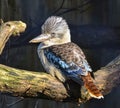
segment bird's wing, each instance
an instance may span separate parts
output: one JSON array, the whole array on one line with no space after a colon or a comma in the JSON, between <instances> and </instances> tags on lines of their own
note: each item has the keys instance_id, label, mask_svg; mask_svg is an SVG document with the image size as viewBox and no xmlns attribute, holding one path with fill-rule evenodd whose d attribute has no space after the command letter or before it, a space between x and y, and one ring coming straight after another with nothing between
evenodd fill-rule
<instances>
[{"instance_id":1,"label":"bird's wing","mask_svg":"<svg viewBox=\"0 0 120 108\"><path fill-rule=\"evenodd\" d=\"M104 97L103 96L98 88L94 83L92 78L89 72L91 72L92 71L82 51L76 44L72 43L68 43L66 44L53 46L44 50L44 52L48 61L52 64L57 68L61 71L59 72L63 72L63 73L66 77L71 79L78 83L78 84L83 85L84 83L84 85L88 91L89 93L92 97L100 99Z\"/></svg>"},{"instance_id":2,"label":"bird's wing","mask_svg":"<svg viewBox=\"0 0 120 108\"><path fill-rule=\"evenodd\" d=\"M48 47L45 51L45 54L48 60L52 65L53 63L55 67L61 70L61 72L63 72L67 78L69 78L81 84L82 79L80 79L81 74L82 75L85 76L89 74L87 73L92 71L87 61L83 52L82 51L76 44L72 43L68 43L66 44L53 46L49 48Z\"/></svg>"}]
</instances>

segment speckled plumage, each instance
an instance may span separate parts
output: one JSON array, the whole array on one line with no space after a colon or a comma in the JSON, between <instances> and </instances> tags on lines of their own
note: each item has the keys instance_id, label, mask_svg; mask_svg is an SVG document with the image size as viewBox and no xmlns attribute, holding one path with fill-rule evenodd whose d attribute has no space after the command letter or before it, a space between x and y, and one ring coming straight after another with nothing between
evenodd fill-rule
<instances>
[{"instance_id":1,"label":"speckled plumage","mask_svg":"<svg viewBox=\"0 0 120 108\"><path fill-rule=\"evenodd\" d=\"M75 44L71 42L69 43L68 43L60 45L56 45L49 47L45 49L44 48L44 53L46 57L46 58L50 64L52 64L68 78L66 79L72 79L80 84L82 84L82 79L78 76L83 75L87 76L89 71L90 73L92 70L88 64L85 58L84 54L80 48ZM59 76L57 76L55 77L59 78ZM61 81L63 81L62 79Z\"/></svg>"},{"instance_id":2,"label":"speckled plumage","mask_svg":"<svg viewBox=\"0 0 120 108\"><path fill-rule=\"evenodd\" d=\"M79 47L75 44L71 42L68 43L60 45L55 45L50 47L45 50L45 52L49 52L47 53L51 52L56 56L57 59L58 57L62 60L67 64L69 65L69 67L71 70L75 68L74 67L78 68L77 67L81 69L82 73L81 71L81 75L87 75L89 71L90 73L92 70L86 60L85 56L83 52L80 48L81 47ZM46 58L49 60L49 57ZM53 58L54 60L55 58L55 57Z\"/></svg>"},{"instance_id":3,"label":"speckled plumage","mask_svg":"<svg viewBox=\"0 0 120 108\"><path fill-rule=\"evenodd\" d=\"M45 22L42 27L42 34L39 36L33 39L32 42L42 42L39 46L37 52L38 50L38 55L42 64L46 71L47 72L61 81L64 82L68 79L71 79L77 83L85 86L91 96L98 99L103 98L102 94L93 82L93 80L90 74L91 71L92 73L92 70L86 59L86 58L83 52L80 47L73 43L71 41L70 31L68 26L65 20L61 17L51 16L53 17L49 17Z\"/></svg>"}]
</instances>

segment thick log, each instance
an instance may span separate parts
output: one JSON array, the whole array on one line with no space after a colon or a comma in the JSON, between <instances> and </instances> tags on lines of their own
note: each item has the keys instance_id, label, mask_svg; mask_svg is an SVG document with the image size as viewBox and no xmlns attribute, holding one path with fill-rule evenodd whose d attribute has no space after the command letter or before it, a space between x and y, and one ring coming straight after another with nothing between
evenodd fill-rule
<instances>
[{"instance_id":1,"label":"thick log","mask_svg":"<svg viewBox=\"0 0 120 108\"><path fill-rule=\"evenodd\" d=\"M68 80L68 84L64 84L60 82L55 78L48 74L44 72L35 72L24 70L17 69L6 66L5 66L1 64L0 67L0 77L1 75L0 82L0 91L3 93L11 94L11 95L15 96L30 97L43 98L55 100L59 101L63 101L84 102L90 99L91 98L88 94L86 90L85 91L83 86L80 90L80 86L71 81L69 82ZM113 88L114 87L120 84L120 57L119 55L116 59L111 62L106 66L95 72L95 79L94 81L96 84L100 89L104 95L108 94Z\"/></svg>"},{"instance_id":2,"label":"thick log","mask_svg":"<svg viewBox=\"0 0 120 108\"><path fill-rule=\"evenodd\" d=\"M26 28L26 24L21 21L8 21L10 22L3 23L1 24L0 29L0 55L2 53L3 49L4 48L6 43L11 35L17 36L18 35L19 37L19 33L23 32L23 30L24 32Z\"/></svg>"},{"instance_id":3,"label":"thick log","mask_svg":"<svg viewBox=\"0 0 120 108\"><path fill-rule=\"evenodd\" d=\"M95 75L96 81L95 82L99 87L102 91L104 95L108 94L115 86L120 85L120 55L117 57L107 65L106 66L101 68L100 70L96 71Z\"/></svg>"}]
</instances>

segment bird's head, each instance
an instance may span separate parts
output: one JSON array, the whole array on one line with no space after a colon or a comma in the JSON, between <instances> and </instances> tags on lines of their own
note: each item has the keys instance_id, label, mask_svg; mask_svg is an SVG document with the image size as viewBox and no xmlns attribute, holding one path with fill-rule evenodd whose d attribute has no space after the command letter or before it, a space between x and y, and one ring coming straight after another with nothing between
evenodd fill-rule
<instances>
[{"instance_id":1,"label":"bird's head","mask_svg":"<svg viewBox=\"0 0 120 108\"><path fill-rule=\"evenodd\" d=\"M41 26L42 32L41 30L42 34L31 40L30 43L40 43L41 41L42 47L43 48L45 48L53 45L57 45L66 43L71 41L70 31L66 21L61 17L53 16L52 16L48 18L42 26L42 28Z\"/></svg>"}]
</instances>

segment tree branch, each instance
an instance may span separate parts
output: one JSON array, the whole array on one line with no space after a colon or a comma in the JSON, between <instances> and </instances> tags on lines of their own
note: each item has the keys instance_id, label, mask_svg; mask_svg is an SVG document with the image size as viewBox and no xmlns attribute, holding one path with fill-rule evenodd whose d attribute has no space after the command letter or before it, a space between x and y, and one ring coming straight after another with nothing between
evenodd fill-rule
<instances>
[{"instance_id":1,"label":"tree branch","mask_svg":"<svg viewBox=\"0 0 120 108\"><path fill-rule=\"evenodd\" d=\"M84 89L84 87L83 86L80 90L80 86L71 81L69 81L68 80L67 85L60 82L55 78L48 74L43 72L35 72L24 70L17 69L2 65L1 63L0 65L0 77L1 75L0 82L0 91L4 93L10 94L14 96L33 97L51 99L61 101L72 101L77 102L79 99L79 102L83 102L88 100L91 98ZM95 76L96 80L94 81L96 84L100 89L104 95L108 94L112 89L114 87L120 84L120 56L118 56L118 57L106 66L102 68L95 73ZM69 84L69 88L68 86ZM80 94L81 92L81 96Z\"/></svg>"},{"instance_id":2,"label":"tree branch","mask_svg":"<svg viewBox=\"0 0 120 108\"><path fill-rule=\"evenodd\" d=\"M62 0L62 2L59 8L54 11L50 16L54 15L61 10L64 4L65 0Z\"/></svg>"},{"instance_id":3,"label":"tree branch","mask_svg":"<svg viewBox=\"0 0 120 108\"><path fill-rule=\"evenodd\" d=\"M76 7L73 8L67 9L64 11L57 14L57 15L62 15L74 11L80 10L80 13L82 13L88 10L91 6L89 6L92 1L91 0L86 1L84 3ZM84 7L84 9L82 9ZM86 9L85 6L86 6ZM81 10L80 9L81 9Z\"/></svg>"},{"instance_id":4,"label":"tree branch","mask_svg":"<svg viewBox=\"0 0 120 108\"><path fill-rule=\"evenodd\" d=\"M1 21L0 32L0 55L2 53L3 49L4 48L6 43L11 35L15 35L13 36L20 35L18 34L22 32L25 31L26 27L26 24L20 21L8 21L10 22L3 23L2 19Z\"/></svg>"},{"instance_id":5,"label":"tree branch","mask_svg":"<svg viewBox=\"0 0 120 108\"><path fill-rule=\"evenodd\" d=\"M97 71L96 71L95 75L96 81L95 82L99 87L102 91L104 95L108 94L112 89L118 85L120 85L120 55L117 57L107 65L99 70Z\"/></svg>"},{"instance_id":6,"label":"tree branch","mask_svg":"<svg viewBox=\"0 0 120 108\"><path fill-rule=\"evenodd\" d=\"M91 98L88 93L84 87L82 87L74 82L70 80L64 83L64 84L60 82L55 78L48 74L44 72L34 72L25 70L17 69L0 64L0 90L2 93L9 94L13 96L32 97L50 99L60 101L67 101L79 102L84 102L90 99ZM113 88L114 87L120 84L120 54L119 56L107 65L96 72L95 73L95 81L94 81L96 84L100 89L104 95L108 94ZM14 30L10 30L12 26L8 27L7 25L7 29L5 28L3 28L7 30L7 34L3 33L7 38L6 34L10 36L10 34L13 34ZM20 31L19 27L18 26L18 31ZM0 42L2 41L0 38Z\"/></svg>"}]
</instances>

